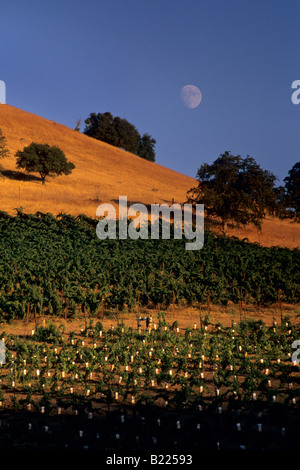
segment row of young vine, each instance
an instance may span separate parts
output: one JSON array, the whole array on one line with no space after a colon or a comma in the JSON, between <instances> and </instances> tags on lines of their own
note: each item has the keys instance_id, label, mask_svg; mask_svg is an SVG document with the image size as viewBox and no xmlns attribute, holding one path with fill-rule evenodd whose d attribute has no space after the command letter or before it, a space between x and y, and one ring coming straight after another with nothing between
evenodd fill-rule
<instances>
[{"instance_id":1,"label":"row of young vine","mask_svg":"<svg viewBox=\"0 0 300 470\"><path fill-rule=\"evenodd\" d=\"M275 419L274 424L278 434L281 429L289 430L299 413L300 385L299 364L291 359L293 342L299 338L300 327L291 324L287 317L281 325L274 324L268 328L262 321L243 321L226 328L221 323L211 324L208 317L204 318L200 327L188 328L183 332L177 323L167 324L164 315L160 314L158 324L152 324L148 330L135 330L123 324L104 330L101 322L92 323L80 332L73 331L65 333L64 328L50 323L46 326L39 326L28 337L2 333L1 338L6 344L6 363L0 368L0 414L6 409L29 411L49 416L55 414L69 413L96 417L102 407L121 406L138 407L143 405L157 409L190 411L197 414L200 423L206 412L219 415L225 412L235 416L234 426L246 427L249 416L263 423L268 413Z\"/></svg>"},{"instance_id":2,"label":"row of young vine","mask_svg":"<svg viewBox=\"0 0 300 470\"><path fill-rule=\"evenodd\" d=\"M283 302L299 303L300 295L300 250L276 247L270 248L223 236L217 236L209 231L205 232L204 248L197 251L185 251L185 240L99 240L96 235L97 220L82 216L74 217L67 214L54 215L39 213L32 215L19 211L16 217L0 211L0 313L2 318L24 317L26 312L42 314L60 315L64 311L69 318L79 310L85 309L92 314L98 313L105 303L106 307L133 308L138 302L142 306L160 305L167 306L174 302L179 304L212 302L225 305L229 301L238 302L242 299L250 303L266 304L278 301L279 291Z\"/></svg>"}]
</instances>

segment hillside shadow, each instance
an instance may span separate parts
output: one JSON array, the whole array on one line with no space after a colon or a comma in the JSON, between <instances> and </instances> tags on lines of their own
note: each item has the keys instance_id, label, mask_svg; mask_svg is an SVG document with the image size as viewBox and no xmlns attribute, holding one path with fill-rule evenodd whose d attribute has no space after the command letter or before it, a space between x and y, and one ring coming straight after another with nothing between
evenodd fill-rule
<instances>
[{"instance_id":1,"label":"hillside shadow","mask_svg":"<svg viewBox=\"0 0 300 470\"><path fill-rule=\"evenodd\" d=\"M19 171L9 170L2 170L1 172L3 176L9 179L9 180L24 181L37 181L41 182L41 178L37 176L25 173Z\"/></svg>"}]
</instances>

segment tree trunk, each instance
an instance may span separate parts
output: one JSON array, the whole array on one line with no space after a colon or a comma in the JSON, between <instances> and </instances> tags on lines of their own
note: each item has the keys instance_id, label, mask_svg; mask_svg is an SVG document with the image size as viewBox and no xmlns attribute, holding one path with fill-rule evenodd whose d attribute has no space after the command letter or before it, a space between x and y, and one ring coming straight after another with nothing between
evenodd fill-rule
<instances>
[{"instance_id":1,"label":"tree trunk","mask_svg":"<svg viewBox=\"0 0 300 470\"><path fill-rule=\"evenodd\" d=\"M228 228L227 220L223 220L223 229L224 233L226 233Z\"/></svg>"}]
</instances>

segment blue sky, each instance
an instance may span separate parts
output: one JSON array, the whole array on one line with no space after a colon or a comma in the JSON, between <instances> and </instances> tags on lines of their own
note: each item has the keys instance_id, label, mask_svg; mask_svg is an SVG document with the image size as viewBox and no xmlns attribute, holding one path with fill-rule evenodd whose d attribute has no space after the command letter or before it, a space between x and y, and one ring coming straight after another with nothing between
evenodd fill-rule
<instances>
[{"instance_id":1,"label":"blue sky","mask_svg":"<svg viewBox=\"0 0 300 470\"><path fill-rule=\"evenodd\" d=\"M0 28L1 48L0 79L6 82L6 103L74 128L79 117L83 123L90 113L110 111L113 115L125 118L137 127L140 133L150 133L156 140L156 162L193 177L203 162L212 163L225 149L242 156L250 155L264 168L273 172L281 181L294 164L300 160L300 106L292 103L292 81L300 79L300 1L294 0L54 0L50 2L43 0L0 0ZM181 88L187 84L193 84L201 89L202 101L196 109L189 109L183 105L180 95Z\"/></svg>"}]
</instances>

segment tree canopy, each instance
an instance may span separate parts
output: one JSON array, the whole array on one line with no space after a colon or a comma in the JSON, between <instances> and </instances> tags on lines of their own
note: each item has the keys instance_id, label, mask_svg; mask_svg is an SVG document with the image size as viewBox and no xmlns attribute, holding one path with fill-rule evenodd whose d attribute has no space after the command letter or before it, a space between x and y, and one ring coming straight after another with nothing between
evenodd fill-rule
<instances>
[{"instance_id":1,"label":"tree canopy","mask_svg":"<svg viewBox=\"0 0 300 470\"><path fill-rule=\"evenodd\" d=\"M156 141L147 133L142 136L140 134L136 127L125 119L118 116L114 117L109 111L104 113L91 113L85 121L86 126L84 130L84 134L112 145L123 149L150 161L155 161L155 147Z\"/></svg>"},{"instance_id":2,"label":"tree canopy","mask_svg":"<svg viewBox=\"0 0 300 470\"><path fill-rule=\"evenodd\" d=\"M17 168L25 169L28 172L36 172L40 174L43 184L45 184L46 178L48 176L52 176L64 174L68 176L75 167L73 163L68 161L64 153L60 148L46 144L32 142L32 143L21 151L20 150L16 152L17 162Z\"/></svg>"},{"instance_id":3,"label":"tree canopy","mask_svg":"<svg viewBox=\"0 0 300 470\"><path fill-rule=\"evenodd\" d=\"M288 173L288 176L284 179L285 187L285 196L286 200L285 205L290 208L294 211L296 217L299 218L300 216L300 162L297 162Z\"/></svg>"},{"instance_id":4,"label":"tree canopy","mask_svg":"<svg viewBox=\"0 0 300 470\"><path fill-rule=\"evenodd\" d=\"M189 190L187 194L187 202L192 203L200 203L204 204L205 211L208 216L215 216L221 218L223 225L224 231L226 231L228 222L232 221L238 225L246 225L252 223L260 229L262 220L267 213L275 214L277 195L275 189L275 185L276 177L270 172L261 168L252 157L248 156L244 159L239 155L235 156L227 151L221 155L210 165L206 163L202 164L197 172L196 178L198 181L198 186Z\"/></svg>"},{"instance_id":5,"label":"tree canopy","mask_svg":"<svg viewBox=\"0 0 300 470\"><path fill-rule=\"evenodd\" d=\"M0 159L4 158L9 156L10 154L9 150L7 148L7 142L5 137L3 134L1 128L0 131ZM0 164L0 175L1 173L2 167Z\"/></svg>"},{"instance_id":6,"label":"tree canopy","mask_svg":"<svg viewBox=\"0 0 300 470\"><path fill-rule=\"evenodd\" d=\"M143 158L150 161L154 162L155 160L155 150L156 140L152 138L149 134L146 133L141 137L138 151L138 155Z\"/></svg>"},{"instance_id":7,"label":"tree canopy","mask_svg":"<svg viewBox=\"0 0 300 470\"><path fill-rule=\"evenodd\" d=\"M141 137L138 131L133 124L129 123L126 119L123 119L117 116L113 120L113 125L117 135L117 146L129 152L133 153L137 155L138 153L138 149Z\"/></svg>"}]
</instances>

